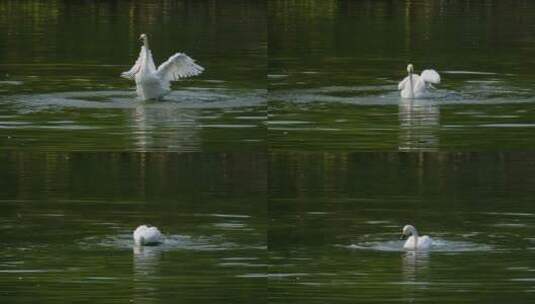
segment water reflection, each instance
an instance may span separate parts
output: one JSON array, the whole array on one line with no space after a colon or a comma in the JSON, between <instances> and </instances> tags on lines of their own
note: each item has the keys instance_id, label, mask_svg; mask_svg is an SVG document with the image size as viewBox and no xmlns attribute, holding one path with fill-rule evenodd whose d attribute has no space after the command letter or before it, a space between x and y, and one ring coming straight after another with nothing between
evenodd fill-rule
<instances>
[{"instance_id":1,"label":"water reflection","mask_svg":"<svg viewBox=\"0 0 535 304\"><path fill-rule=\"evenodd\" d=\"M0 96L0 129L8 136L0 136L0 146L23 145L61 149L67 146L72 149L100 149L104 150L125 149L139 151L179 151L183 152L198 151L214 144L226 146L230 143L239 143L241 150L246 146L256 147L263 146L265 113L265 90L247 89L239 90L184 87L168 95L164 101L139 101L131 91L63 92L44 94ZM221 141L222 136L228 140ZM46 132L46 136L38 136Z\"/></svg>"},{"instance_id":2,"label":"water reflection","mask_svg":"<svg viewBox=\"0 0 535 304\"><path fill-rule=\"evenodd\" d=\"M427 271L429 262L429 258L430 254L426 251L407 251L402 254L402 266L403 278L405 282L417 282L420 276Z\"/></svg>"},{"instance_id":3,"label":"water reflection","mask_svg":"<svg viewBox=\"0 0 535 304\"><path fill-rule=\"evenodd\" d=\"M402 99L399 104L399 120L400 126L399 145L398 149L401 151L428 150L437 150L439 145L439 137L438 133L440 126L440 107L435 103L428 100L412 100Z\"/></svg>"},{"instance_id":4,"label":"water reflection","mask_svg":"<svg viewBox=\"0 0 535 304\"><path fill-rule=\"evenodd\" d=\"M133 114L133 120L136 131L134 132L136 135L136 146L140 149L147 147L149 139L148 132L147 120L145 112L145 108L142 104L137 105Z\"/></svg>"},{"instance_id":5,"label":"water reflection","mask_svg":"<svg viewBox=\"0 0 535 304\"><path fill-rule=\"evenodd\" d=\"M152 275L158 272L156 268L158 265L162 251L161 246L133 246L133 259L134 263L133 266L134 274L142 276Z\"/></svg>"},{"instance_id":6,"label":"water reflection","mask_svg":"<svg viewBox=\"0 0 535 304\"><path fill-rule=\"evenodd\" d=\"M167 149L184 151L185 150L198 150L200 147L200 141L198 131L199 129L198 124L199 111L194 109L180 109L176 107L148 107L143 103L139 103L132 113L133 132L135 140L136 149L140 151L144 151L150 148L157 149Z\"/></svg>"},{"instance_id":7,"label":"water reflection","mask_svg":"<svg viewBox=\"0 0 535 304\"><path fill-rule=\"evenodd\" d=\"M158 294L158 282L159 264L162 251L160 246L133 246L133 303L153 303L156 295Z\"/></svg>"},{"instance_id":8,"label":"water reflection","mask_svg":"<svg viewBox=\"0 0 535 304\"><path fill-rule=\"evenodd\" d=\"M425 276L428 270L429 257L429 253L425 251L407 251L402 256L402 264L403 284L405 287L406 295L408 302L413 303L417 301L419 293L422 289L427 289L429 284L426 279Z\"/></svg>"}]
</instances>

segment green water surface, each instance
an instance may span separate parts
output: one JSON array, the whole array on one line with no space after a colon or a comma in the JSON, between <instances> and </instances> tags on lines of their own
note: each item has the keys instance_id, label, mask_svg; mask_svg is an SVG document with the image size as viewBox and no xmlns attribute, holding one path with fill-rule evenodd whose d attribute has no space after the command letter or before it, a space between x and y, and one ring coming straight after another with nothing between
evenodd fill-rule
<instances>
[{"instance_id":1,"label":"green water surface","mask_svg":"<svg viewBox=\"0 0 535 304\"><path fill-rule=\"evenodd\" d=\"M0 220L2 247L0 258L0 303L261 303L266 297L266 203L265 156L258 154L231 154L105 153L11 152L0 155L0 202L2 209ZM155 247L134 247L132 231L140 224L151 224L159 227L164 235L163 243Z\"/></svg>"},{"instance_id":2,"label":"green water surface","mask_svg":"<svg viewBox=\"0 0 535 304\"><path fill-rule=\"evenodd\" d=\"M78 1L0 0L0 303L391 303L531 303L535 292L535 212L535 155L527 152L535 146L535 1L523 1L249 0ZM202 75L174 83L172 92L162 102L137 100L133 82L118 77L138 58L140 33L147 33L157 65L175 52L184 51L207 69ZM396 87L410 61L418 71L434 67L443 79L427 99L402 101ZM435 241L430 252L405 252L399 236L404 224L412 224ZM161 246L140 248L133 245L132 232L140 224L158 225L165 237Z\"/></svg>"},{"instance_id":3,"label":"green water surface","mask_svg":"<svg viewBox=\"0 0 535 304\"><path fill-rule=\"evenodd\" d=\"M410 0L404 1L272 0L268 4L269 60L268 76L269 100L269 146L271 150L356 151L513 150L532 150L535 143L533 132L535 125L535 60L535 3L531 1L439 1ZM400 98L396 84L406 76L406 65L413 62L417 73L430 67L441 73L442 81L428 98L412 102Z\"/></svg>"},{"instance_id":4,"label":"green water surface","mask_svg":"<svg viewBox=\"0 0 535 304\"><path fill-rule=\"evenodd\" d=\"M529 303L533 301L535 289L535 214L533 210L535 174L535 158L533 154L513 153L364 153L349 154L339 153L274 153L270 156L268 245L269 251L269 303L280 303ZM403 243L399 238L404 224L413 224L422 234L429 235L435 242L429 252L407 252L402 249Z\"/></svg>"},{"instance_id":5,"label":"green water surface","mask_svg":"<svg viewBox=\"0 0 535 304\"><path fill-rule=\"evenodd\" d=\"M265 148L266 92L266 25L264 4L260 1L74 1L19 1L10 0L0 2L0 147L10 149L68 151L231 151L236 150L261 151ZM137 58L140 48L138 38L141 33L148 33L156 66L176 52L185 52L207 70L202 75L173 83L172 92L162 102L145 102L137 99L134 82L119 77L120 73L129 69Z\"/></svg>"}]
</instances>

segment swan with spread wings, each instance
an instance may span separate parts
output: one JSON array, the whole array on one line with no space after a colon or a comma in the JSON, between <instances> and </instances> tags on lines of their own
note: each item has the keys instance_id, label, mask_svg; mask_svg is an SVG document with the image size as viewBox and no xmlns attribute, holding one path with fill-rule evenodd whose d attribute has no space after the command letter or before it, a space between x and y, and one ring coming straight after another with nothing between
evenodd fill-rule
<instances>
[{"instance_id":1,"label":"swan with spread wings","mask_svg":"<svg viewBox=\"0 0 535 304\"><path fill-rule=\"evenodd\" d=\"M145 100L154 99L160 99L171 91L170 82L180 80L178 79L199 75L204 71L204 68L194 62L195 61L184 53L176 53L163 63L156 69L148 43L148 38L146 34L141 34L139 39L143 42L139 56L133 67L128 71L122 73L121 77L132 80L135 80L137 93L140 98Z\"/></svg>"}]
</instances>

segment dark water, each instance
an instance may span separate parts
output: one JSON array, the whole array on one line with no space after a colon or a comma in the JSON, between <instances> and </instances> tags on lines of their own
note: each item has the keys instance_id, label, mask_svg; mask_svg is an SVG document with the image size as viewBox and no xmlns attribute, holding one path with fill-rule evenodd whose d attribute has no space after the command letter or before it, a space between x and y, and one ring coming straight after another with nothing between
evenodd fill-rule
<instances>
[{"instance_id":1,"label":"dark water","mask_svg":"<svg viewBox=\"0 0 535 304\"><path fill-rule=\"evenodd\" d=\"M265 148L266 92L266 59L267 39L264 2L258 1L74 1L34 1L1 1L0 6L0 146L11 149L128 151L227 151L238 150L259 151ZM137 58L140 47L138 40L140 33L148 33L156 65L162 62L175 52L185 52L207 69L201 76L180 81L173 85L173 91L163 103L137 101L133 82L120 78L119 74L131 67Z\"/></svg>"},{"instance_id":2,"label":"dark water","mask_svg":"<svg viewBox=\"0 0 535 304\"><path fill-rule=\"evenodd\" d=\"M269 282L269 298L271 303L385 303L389 302L416 303L531 302L535 290L535 265L533 258L535 247L535 215L533 211L535 172L535 156L531 154L513 153L361 153L355 154L333 153L273 153L270 157L269 202L270 223L268 237L270 267ZM402 226L409 223L435 240L431 252L410 253L402 250L403 241L399 240Z\"/></svg>"},{"instance_id":3,"label":"dark water","mask_svg":"<svg viewBox=\"0 0 535 304\"><path fill-rule=\"evenodd\" d=\"M535 4L531 1L317 1L274 1L269 2L268 15L269 21L268 85L270 92L269 146L274 150L403 150L474 150L531 149L535 143L531 134L535 125L535 79L533 55L535 51ZM406 67L409 62L414 64L417 72L429 68L436 69L442 75L442 82L429 98L412 103L401 100L396 84L406 76Z\"/></svg>"},{"instance_id":4,"label":"dark water","mask_svg":"<svg viewBox=\"0 0 535 304\"><path fill-rule=\"evenodd\" d=\"M40 152L10 152L0 156L0 203L2 207L0 218L2 249L0 256L0 302L5 303L69 303L83 301L98 303L174 303L179 299L181 303L252 303L266 298L266 205L265 201L266 181L266 157L260 154L136 154L112 153L104 154ZM156 247L134 248L131 234L136 225L148 223L159 227L165 236L164 244Z\"/></svg>"}]
</instances>

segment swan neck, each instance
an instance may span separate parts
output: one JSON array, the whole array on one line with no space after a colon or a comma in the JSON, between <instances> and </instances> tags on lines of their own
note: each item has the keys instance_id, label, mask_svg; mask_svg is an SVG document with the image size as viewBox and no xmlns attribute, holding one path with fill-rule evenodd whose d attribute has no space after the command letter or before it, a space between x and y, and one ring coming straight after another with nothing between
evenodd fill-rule
<instances>
[{"instance_id":1,"label":"swan neck","mask_svg":"<svg viewBox=\"0 0 535 304\"><path fill-rule=\"evenodd\" d=\"M143 44L148 50L149 46L148 39L149 38L145 37L143 39Z\"/></svg>"},{"instance_id":2,"label":"swan neck","mask_svg":"<svg viewBox=\"0 0 535 304\"><path fill-rule=\"evenodd\" d=\"M409 87L410 91L410 98L413 98L414 96L413 84L412 73L413 72L409 71L409 83L410 89Z\"/></svg>"},{"instance_id":3,"label":"swan neck","mask_svg":"<svg viewBox=\"0 0 535 304\"><path fill-rule=\"evenodd\" d=\"M418 239L419 235L416 229L415 228L412 230L412 234L414 241L414 249L416 250L418 246L417 247L418 241Z\"/></svg>"},{"instance_id":4,"label":"swan neck","mask_svg":"<svg viewBox=\"0 0 535 304\"><path fill-rule=\"evenodd\" d=\"M144 45L143 60L141 66L141 71L145 71L148 70L148 62L151 60L151 56L150 52L146 38L144 40Z\"/></svg>"}]
</instances>

